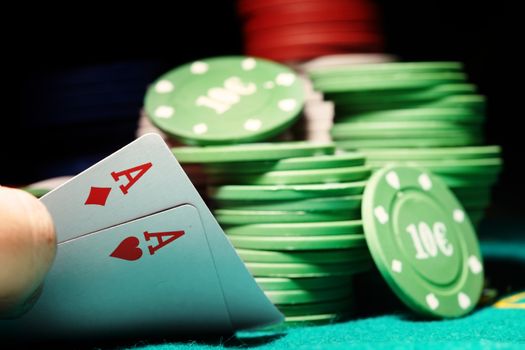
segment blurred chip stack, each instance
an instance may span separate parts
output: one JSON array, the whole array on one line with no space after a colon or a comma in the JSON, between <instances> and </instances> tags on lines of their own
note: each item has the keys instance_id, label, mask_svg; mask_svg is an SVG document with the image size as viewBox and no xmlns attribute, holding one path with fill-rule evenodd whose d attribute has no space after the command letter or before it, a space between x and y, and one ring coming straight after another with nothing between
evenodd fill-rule
<instances>
[{"instance_id":1,"label":"blurred chip stack","mask_svg":"<svg viewBox=\"0 0 525 350\"><path fill-rule=\"evenodd\" d=\"M304 61L321 56L345 53L354 53L383 52L383 39L379 29L378 11L372 2L364 0L333 0L329 1L315 0L239 0L238 5L238 12L242 19L244 36L245 52L248 55L266 58L282 62Z\"/></svg>"},{"instance_id":2,"label":"blurred chip stack","mask_svg":"<svg viewBox=\"0 0 525 350\"><path fill-rule=\"evenodd\" d=\"M495 146L483 146L483 127L485 119L485 97L477 93L476 86L469 83L460 62L396 62L311 69L309 73L316 89L322 91L326 99L333 101L335 105L335 118L331 134L338 148L345 150L358 150L367 155L370 166L377 168L388 163L406 163L428 168L440 176L458 197L475 223L479 223L490 200L491 187L496 182L502 165L500 148Z\"/></svg>"}]
</instances>

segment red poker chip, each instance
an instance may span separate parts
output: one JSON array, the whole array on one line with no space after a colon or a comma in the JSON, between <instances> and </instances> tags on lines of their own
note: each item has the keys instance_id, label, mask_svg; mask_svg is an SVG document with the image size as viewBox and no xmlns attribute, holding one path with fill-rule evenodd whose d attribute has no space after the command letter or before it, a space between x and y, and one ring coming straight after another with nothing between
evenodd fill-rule
<instances>
[{"instance_id":1,"label":"red poker chip","mask_svg":"<svg viewBox=\"0 0 525 350\"><path fill-rule=\"evenodd\" d=\"M345 45L354 46L365 45L363 46L378 44L382 42L381 36L376 33L356 32L335 32L333 33L311 33L303 35L283 36L285 35L278 36L264 35L258 36L256 40L246 42L246 47L249 51L254 48L282 48L290 46L313 45Z\"/></svg>"},{"instance_id":2,"label":"red poker chip","mask_svg":"<svg viewBox=\"0 0 525 350\"><path fill-rule=\"evenodd\" d=\"M246 40L256 40L260 36L278 36L282 35L286 36L301 35L307 35L313 33L353 32L372 32L377 31L377 26L370 22L348 21L337 21L333 22L302 23L291 25L285 25L278 27L270 28L266 30L259 30L244 33Z\"/></svg>"},{"instance_id":3,"label":"red poker chip","mask_svg":"<svg viewBox=\"0 0 525 350\"><path fill-rule=\"evenodd\" d=\"M366 13L339 11L336 9L325 9L325 11L288 12L277 12L272 15L257 16L249 19L245 22L244 27L245 32L259 31L281 26L289 25L325 22L346 21L367 22L372 24L377 23L378 20L375 12Z\"/></svg>"},{"instance_id":4,"label":"red poker chip","mask_svg":"<svg viewBox=\"0 0 525 350\"><path fill-rule=\"evenodd\" d=\"M336 7L340 9L344 9L354 11L368 11L373 7L373 3L371 1L363 0L293 0L240 0L238 3L238 13L244 16L256 16L265 13L283 10L299 10L322 11L327 9Z\"/></svg>"}]
</instances>

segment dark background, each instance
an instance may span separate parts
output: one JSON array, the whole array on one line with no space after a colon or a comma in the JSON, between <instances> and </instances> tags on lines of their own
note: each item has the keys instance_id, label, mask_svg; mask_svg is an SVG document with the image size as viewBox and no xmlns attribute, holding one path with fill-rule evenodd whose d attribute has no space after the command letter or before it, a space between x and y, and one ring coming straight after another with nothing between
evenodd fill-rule
<instances>
[{"instance_id":1,"label":"dark background","mask_svg":"<svg viewBox=\"0 0 525 350\"><path fill-rule=\"evenodd\" d=\"M0 184L23 185L53 176L76 174L134 139L136 124L147 84L169 69L192 60L212 56L242 53L242 35L233 0L174 2L165 8L157 4L142 3L138 5L125 4L118 8L95 7L91 4L76 3L73 7L54 12L52 8L13 9L11 14L17 26L5 28L3 50L6 61L4 68L4 106ZM487 143L503 145L505 166L500 182L494 190L494 204L489 210L489 218L523 220L525 192L519 169L522 157L523 132L521 126L523 98L513 82L520 82L518 75L520 60L518 52L521 43L517 5L504 1L492 2L448 0L436 1L383 1L377 1L383 14L383 27L387 44L387 51L404 60L458 60L464 62L470 78L488 98Z\"/></svg>"}]
</instances>

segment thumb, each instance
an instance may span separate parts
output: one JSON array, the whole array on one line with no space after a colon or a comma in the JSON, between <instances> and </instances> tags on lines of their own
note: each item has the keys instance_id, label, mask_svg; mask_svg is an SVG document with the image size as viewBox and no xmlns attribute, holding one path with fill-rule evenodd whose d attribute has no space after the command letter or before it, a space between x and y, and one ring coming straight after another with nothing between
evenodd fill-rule
<instances>
[{"instance_id":1,"label":"thumb","mask_svg":"<svg viewBox=\"0 0 525 350\"><path fill-rule=\"evenodd\" d=\"M45 206L37 199L24 191L0 186L0 313L0 317L16 317L28 310L37 299L44 279L53 262L56 252L56 238L52 219Z\"/></svg>"}]
</instances>

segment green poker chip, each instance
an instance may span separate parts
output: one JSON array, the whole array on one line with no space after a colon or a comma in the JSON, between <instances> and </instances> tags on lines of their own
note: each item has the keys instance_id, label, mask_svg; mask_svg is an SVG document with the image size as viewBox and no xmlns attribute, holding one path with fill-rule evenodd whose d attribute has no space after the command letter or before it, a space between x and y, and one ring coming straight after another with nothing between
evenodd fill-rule
<instances>
[{"instance_id":1,"label":"green poker chip","mask_svg":"<svg viewBox=\"0 0 525 350\"><path fill-rule=\"evenodd\" d=\"M260 174L243 174L217 175L212 179L213 183L243 184L250 185L280 185L303 184L326 183L335 183L366 180L371 175L371 169L365 166L357 166L359 167L334 168L307 170L273 171Z\"/></svg>"},{"instance_id":2,"label":"green poker chip","mask_svg":"<svg viewBox=\"0 0 525 350\"><path fill-rule=\"evenodd\" d=\"M318 143L299 141L294 142L287 142L265 143L221 146L193 147L180 147L172 148L172 152L180 163L206 163L229 162L262 161L277 160L284 158L301 157L332 154L335 152L335 146L331 143Z\"/></svg>"},{"instance_id":3,"label":"green poker chip","mask_svg":"<svg viewBox=\"0 0 525 350\"><path fill-rule=\"evenodd\" d=\"M362 211L366 239L373 258L382 275L395 293L405 304L418 313L435 317L458 317L466 314L474 308L480 297L483 284L483 265L476 234L464 209L442 181L426 171L411 167L396 166L381 169L372 176L365 190Z\"/></svg>"},{"instance_id":4,"label":"green poker chip","mask_svg":"<svg viewBox=\"0 0 525 350\"><path fill-rule=\"evenodd\" d=\"M328 289L308 290L296 290L274 291L264 291L265 294L272 303L276 305L287 305L311 303L315 303L328 301L339 300L351 296L352 293L346 288L332 288Z\"/></svg>"},{"instance_id":5,"label":"green poker chip","mask_svg":"<svg viewBox=\"0 0 525 350\"><path fill-rule=\"evenodd\" d=\"M423 167L431 171L435 174L458 174L463 175L474 174L472 175L481 174L496 174L500 172L502 167L502 158L482 158L480 159L467 159L457 160L453 159L441 160L398 161L369 161L368 164L372 167L378 167L387 164L410 165Z\"/></svg>"},{"instance_id":6,"label":"green poker chip","mask_svg":"<svg viewBox=\"0 0 525 350\"><path fill-rule=\"evenodd\" d=\"M439 174L440 179L451 189L461 188L474 186L477 187L489 187L497 182L499 177L499 173L490 173L488 174Z\"/></svg>"},{"instance_id":7,"label":"green poker chip","mask_svg":"<svg viewBox=\"0 0 525 350\"><path fill-rule=\"evenodd\" d=\"M384 138L358 139L340 141L336 141L337 148L350 151L374 148L424 148L447 147L461 147L466 146L479 145L483 143L483 136L476 134L462 133L460 134L451 134L447 137L443 136L437 137L401 138L400 137Z\"/></svg>"},{"instance_id":8,"label":"green poker chip","mask_svg":"<svg viewBox=\"0 0 525 350\"><path fill-rule=\"evenodd\" d=\"M366 182L362 181L351 182L320 184L290 185L227 185L209 188L208 195L215 200L234 201L238 200L245 201L251 200L264 201L287 200L298 200L310 198L329 197L333 196L356 195L363 193Z\"/></svg>"},{"instance_id":9,"label":"green poker chip","mask_svg":"<svg viewBox=\"0 0 525 350\"><path fill-rule=\"evenodd\" d=\"M471 125L467 126L449 122L427 121L413 121L411 122L356 122L335 124L331 131L333 138L338 140L343 139L393 137L414 137L418 138L427 137L459 137L468 136L472 134L481 134L481 126L477 125Z\"/></svg>"},{"instance_id":10,"label":"green poker chip","mask_svg":"<svg viewBox=\"0 0 525 350\"><path fill-rule=\"evenodd\" d=\"M216 205L223 209L247 210L266 211L264 210L277 211L283 210L288 211L326 211L349 210L359 209L361 205L362 196L358 195L351 196L325 197L318 198L314 198L292 201L217 201Z\"/></svg>"},{"instance_id":11,"label":"green poker chip","mask_svg":"<svg viewBox=\"0 0 525 350\"><path fill-rule=\"evenodd\" d=\"M402 74L422 72L458 71L462 71L463 65L459 62L399 62L371 64L362 64L350 66L319 68L309 71L309 75L314 79L327 78L332 77L337 78L343 76L353 76L366 75L364 76L376 75L383 76L393 74Z\"/></svg>"},{"instance_id":12,"label":"green poker chip","mask_svg":"<svg viewBox=\"0 0 525 350\"><path fill-rule=\"evenodd\" d=\"M289 326L293 326L298 325L296 326L309 325L317 325L330 324L335 322L339 320L345 316L340 313L336 313L334 314L319 314L303 316L289 316L285 317L284 325Z\"/></svg>"},{"instance_id":13,"label":"green poker chip","mask_svg":"<svg viewBox=\"0 0 525 350\"><path fill-rule=\"evenodd\" d=\"M280 251L258 250L246 249L236 249L236 251L244 262L253 262L288 263L316 263L320 264L327 263L347 263L369 259L370 256L364 244L361 246L365 249L345 249L298 251L288 251L284 252Z\"/></svg>"},{"instance_id":14,"label":"green poker chip","mask_svg":"<svg viewBox=\"0 0 525 350\"><path fill-rule=\"evenodd\" d=\"M324 277L347 276L351 276L371 269L372 263L367 260L360 262L353 262L349 264L342 264L338 263L334 264L321 264L299 263L253 263L247 262L245 265L254 277L275 277L298 278Z\"/></svg>"},{"instance_id":15,"label":"green poker chip","mask_svg":"<svg viewBox=\"0 0 525 350\"><path fill-rule=\"evenodd\" d=\"M365 246L365 238L363 234L334 235L312 236L275 236L233 235L229 236L229 239L235 248L259 250L316 250L339 249L347 249Z\"/></svg>"},{"instance_id":16,"label":"green poker chip","mask_svg":"<svg viewBox=\"0 0 525 350\"><path fill-rule=\"evenodd\" d=\"M256 277L255 279L257 283L263 290L268 291L291 290L314 290L321 289L340 288L345 287L350 293L352 290L352 279L348 276L339 276L335 277L325 277L303 278L266 277Z\"/></svg>"},{"instance_id":17,"label":"green poker chip","mask_svg":"<svg viewBox=\"0 0 525 350\"><path fill-rule=\"evenodd\" d=\"M336 211L316 212L294 211L258 211L242 210L220 209L215 209L214 214L217 221L223 225L243 225L263 223L289 223L312 222L337 221L356 220L360 219L360 210L348 211Z\"/></svg>"},{"instance_id":18,"label":"green poker chip","mask_svg":"<svg viewBox=\"0 0 525 350\"><path fill-rule=\"evenodd\" d=\"M287 317L307 317L311 315L328 314L337 314L348 313L353 310L354 304L351 295L343 299L312 303L305 304L285 305L278 305L279 310Z\"/></svg>"},{"instance_id":19,"label":"green poker chip","mask_svg":"<svg viewBox=\"0 0 525 350\"><path fill-rule=\"evenodd\" d=\"M485 120L486 100L484 96L472 94L473 95L455 95L437 99L423 100L419 100L415 99L411 101L398 100L386 101L386 100L375 102L360 102L342 101L335 106L335 113L337 120L341 120L345 118L344 116L349 116L372 113L381 113L390 110L425 109L457 109L469 111L471 115L466 115L468 121L472 121ZM427 117L428 120L432 117L435 119L447 120L446 116L439 115ZM399 116L394 116L394 118L409 120L410 116L405 117ZM449 117L450 120L457 120L461 115L456 114L456 116ZM378 120L385 115L380 114L379 116L373 116Z\"/></svg>"},{"instance_id":20,"label":"green poker chip","mask_svg":"<svg viewBox=\"0 0 525 350\"><path fill-rule=\"evenodd\" d=\"M285 66L266 60L240 56L229 56L206 59L186 64L170 71L162 76L148 89L145 99L145 109L148 116L158 128L174 137L191 144L205 145L250 142L264 140L276 135L291 125L298 117L304 102L304 89L303 84L293 71Z\"/></svg>"},{"instance_id":21,"label":"green poker chip","mask_svg":"<svg viewBox=\"0 0 525 350\"><path fill-rule=\"evenodd\" d=\"M390 108L393 106L399 106L396 108L401 108L406 105L425 103L436 101L451 97L463 95L471 95L476 93L476 86L472 84L458 83L460 84L442 84L421 89L412 89L378 92L371 94L357 90L349 92L345 91L334 93L328 93L326 97L336 103L336 108L351 109L357 106L369 106L374 104L385 105Z\"/></svg>"},{"instance_id":22,"label":"green poker chip","mask_svg":"<svg viewBox=\"0 0 525 350\"><path fill-rule=\"evenodd\" d=\"M457 127L457 124L478 124L484 122L484 114L480 112L474 112L466 108L426 108L397 109L375 112L363 113L359 114L353 113L348 117L342 116L337 116L337 125L344 124L358 124L367 122L380 124L378 123L397 123L416 122L444 123L437 125L447 125L445 123L456 123L451 126ZM448 125L449 130L452 127ZM436 127L434 125L430 127Z\"/></svg>"},{"instance_id":23,"label":"green poker chip","mask_svg":"<svg viewBox=\"0 0 525 350\"><path fill-rule=\"evenodd\" d=\"M502 147L489 145L491 146L463 147L435 148L423 148L419 149L409 148L400 148L394 149L390 148L380 149L360 149L366 156L367 160L415 160L419 161L442 160L444 161L450 159L456 160L471 159L495 158L500 156Z\"/></svg>"},{"instance_id":24,"label":"green poker chip","mask_svg":"<svg viewBox=\"0 0 525 350\"><path fill-rule=\"evenodd\" d=\"M363 232L362 220L355 220L353 221L336 221L314 222L277 223L255 224L246 225L228 226L223 227L225 231L228 235L257 236L295 236L299 237L312 236L339 235L358 234Z\"/></svg>"},{"instance_id":25,"label":"green poker chip","mask_svg":"<svg viewBox=\"0 0 525 350\"><path fill-rule=\"evenodd\" d=\"M317 169L334 168L358 166L363 166L365 162L365 158L362 154L355 152L348 153L291 158L286 158L274 161L258 162L248 162L236 163L232 162L226 163L214 163L207 165L205 169L208 174L233 174L256 173L261 173L271 171L309 170Z\"/></svg>"},{"instance_id":26,"label":"green poker chip","mask_svg":"<svg viewBox=\"0 0 525 350\"><path fill-rule=\"evenodd\" d=\"M365 76L358 79L348 79L344 77L314 79L314 85L315 89L329 94L346 91L368 91L372 92L381 91L391 91L413 89L420 89L429 88L440 84L463 83L466 81L466 74L459 72L439 72L437 73L414 73L399 75L400 76L392 75L385 79L385 77L375 77Z\"/></svg>"},{"instance_id":27,"label":"green poker chip","mask_svg":"<svg viewBox=\"0 0 525 350\"><path fill-rule=\"evenodd\" d=\"M45 195L49 192L51 191L51 189L45 188L39 188L25 187L20 189L22 190L29 193L38 198L39 198Z\"/></svg>"}]
</instances>

